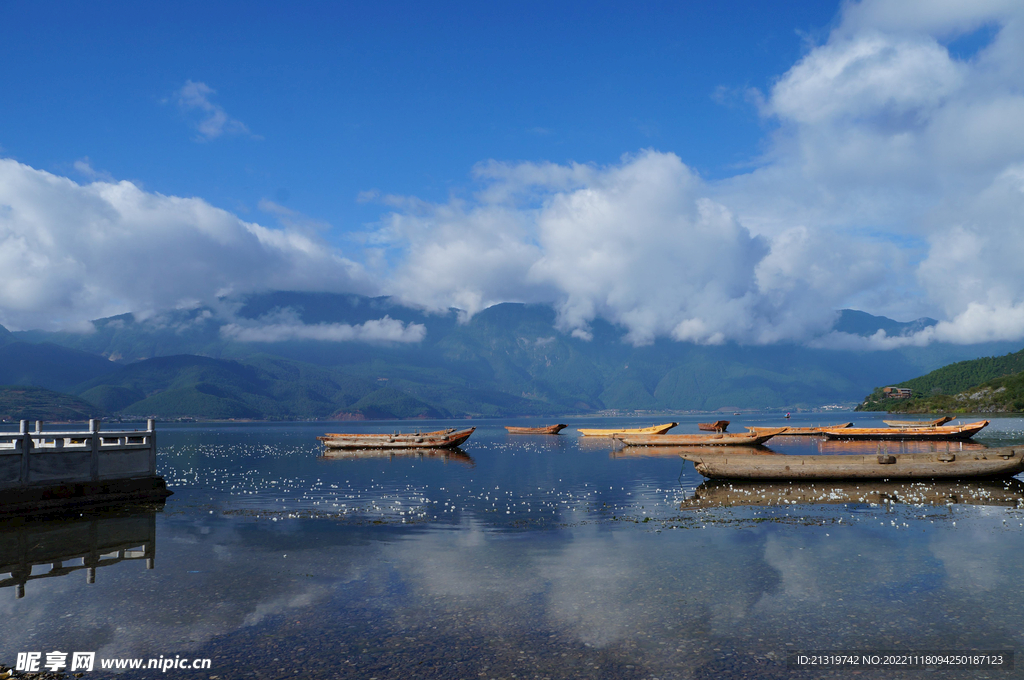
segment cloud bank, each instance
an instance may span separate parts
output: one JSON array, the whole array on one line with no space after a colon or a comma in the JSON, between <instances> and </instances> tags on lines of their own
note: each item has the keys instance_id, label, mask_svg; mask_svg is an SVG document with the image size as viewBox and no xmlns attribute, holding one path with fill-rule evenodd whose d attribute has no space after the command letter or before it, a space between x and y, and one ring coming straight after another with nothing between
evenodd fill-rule
<instances>
[{"instance_id":1,"label":"cloud bank","mask_svg":"<svg viewBox=\"0 0 1024 680\"><path fill-rule=\"evenodd\" d=\"M346 258L308 234L246 222L197 198L179 198L144 191L129 182L95 182L85 185L9 160L0 159L0 272L0 324L12 329L73 327L90 319L131 311L143 312L177 307L227 293L279 289L369 292L375 291L362 266Z\"/></svg>"},{"instance_id":2,"label":"cloud bank","mask_svg":"<svg viewBox=\"0 0 1024 680\"><path fill-rule=\"evenodd\" d=\"M387 316L355 325L340 323L305 324L293 313L271 321L263 318L253 322L224 324L219 331L222 336L242 342L256 342L271 343L295 340L308 340L338 342L382 342L419 343L426 335L426 326L415 323L405 323Z\"/></svg>"}]
</instances>

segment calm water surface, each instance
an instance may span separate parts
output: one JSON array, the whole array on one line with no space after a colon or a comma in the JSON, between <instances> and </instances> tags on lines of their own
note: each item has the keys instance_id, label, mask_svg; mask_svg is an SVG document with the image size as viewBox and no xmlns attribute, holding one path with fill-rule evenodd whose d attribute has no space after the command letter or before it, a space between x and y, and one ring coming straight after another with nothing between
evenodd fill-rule
<instances>
[{"instance_id":1,"label":"calm water surface","mask_svg":"<svg viewBox=\"0 0 1024 680\"><path fill-rule=\"evenodd\" d=\"M559 436L508 436L505 421L475 421L478 430L458 453L416 456L324 457L315 436L328 431L409 431L410 423L167 425L159 429L159 468L175 493L161 509L127 509L57 522L0 522L0 557L55 545L78 546L67 555L136 541L144 548L97 568L91 585L83 568L49 578L50 563L34 567L22 598L6 573L0 575L0 645L0 662L12 666L18 651L96 651L98 657L211 657L211 671L125 672L117 677L326 678L724 678L852 677L852 671L797 671L786 668L787 653L802 650L1024 650L1024 487L1023 483L758 485L708 484L679 456L616 450L610 440L579 439L571 428ZM865 670L856 677L1022 677L1024 670ZM988 447L1024 443L1024 419L998 418L974 440ZM776 438L768 448L785 453L843 452L841 447L820 440ZM879 417L845 413L792 418L794 426L855 420L858 426L876 424ZM665 419L571 419L573 426L649 425ZM733 416L730 431L782 421L765 417ZM686 418L674 432L697 432L695 416ZM146 544L155 552L152 570L145 567ZM425 422L423 430L449 424Z\"/></svg>"}]
</instances>

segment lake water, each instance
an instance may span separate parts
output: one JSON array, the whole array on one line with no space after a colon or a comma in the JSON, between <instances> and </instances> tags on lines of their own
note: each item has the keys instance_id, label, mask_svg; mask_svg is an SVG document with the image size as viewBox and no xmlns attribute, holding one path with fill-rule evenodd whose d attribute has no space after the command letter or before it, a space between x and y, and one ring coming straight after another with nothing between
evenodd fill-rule
<instances>
[{"instance_id":1,"label":"lake water","mask_svg":"<svg viewBox=\"0 0 1024 680\"><path fill-rule=\"evenodd\" d=\"M90 585L81 558L61 564L67 574L47 577L51 564L35 566L21 598L9 574L0 573L0 663L13 666L18 652L95 651L98 658L210 658L210 670L93 671L83 677L296 678L734 678L849 677L1021 677L1024 670L789 669L786 662L794 651L1015 651L1024 648L1024 484L1019 483L755 485L708 484L676 455L623 455L610 440L579 439L572 427L559 436L509 436L502 426L513 421L483 421L461 451L446 455L323 458L316 436L327 431L385 431L440 428L450 423L323 423L162 425L158 431L159 469L174 492L162 508L127 508L63 521L0 522L0 565L12 551L92 544L96 552L137 542L139 550L110 554ZM1002 417L974 439L989 447L1024 443L1024 419ZM836 413L794 417L789 424L878 423L878 415ZM785 453L840 452L819 440L774 439L768 448ZM653 425L665 419L571 419L571 426ZM782 420L732 415L731 432ZM674 432L697 432L696 423L709 417L687 416Z\"/></svg>"}]
</instances>

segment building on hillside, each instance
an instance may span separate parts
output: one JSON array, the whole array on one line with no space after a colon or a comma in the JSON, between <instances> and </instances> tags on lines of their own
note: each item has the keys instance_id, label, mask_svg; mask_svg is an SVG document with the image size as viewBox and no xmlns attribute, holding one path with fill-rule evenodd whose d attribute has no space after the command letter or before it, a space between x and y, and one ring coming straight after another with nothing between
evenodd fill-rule
<instances>
[{"instance_id":1,"label":"building on hillside","mask_svg":"<svg viewBox=\"0 0 1024 680\"><path fill-rule=\"evenodd\" d=\"M902 399L910 398L912 395L912 390L908 388L892 387L886 387L882 389L884 394L887 398Z\"/></svg>"}]
</instances>

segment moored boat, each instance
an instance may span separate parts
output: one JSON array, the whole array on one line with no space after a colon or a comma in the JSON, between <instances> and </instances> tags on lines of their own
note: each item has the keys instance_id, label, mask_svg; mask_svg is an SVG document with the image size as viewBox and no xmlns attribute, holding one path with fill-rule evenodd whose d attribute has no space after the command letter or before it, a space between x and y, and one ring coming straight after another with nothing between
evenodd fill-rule
<instances>
[{"instance_id":1,"label":"moored boat","mask_svg":"<svg viewBox=\"0 0 1024 680\"><path fill-rule=\"evenodd\" d=\"M810 427L785 427L785 431L778 436L799 436L822 435L828 430L834 430L848 428L852 426L852 422L842 423L843 424ZM767 431L779 428L772 428L748 426L745 428L752 432Z\"/></svg>"},{"instance_id":2,"label":"moored boat","mask_svg":"<svg viewBox=\"0 0 1024 680\"><path fill-rule=\"evenodd\" d=\"M954 418L949 416L944 417L928 421L912 420L883 420L882 422L891 427L900 428L908 428L931 427L939 426L951 421Z\"/></svg>"},{"instance_id":3,"label":"moored boat","mask_svg":"<svg viewBox=\"0 0 1024 680\"><path fill-rule=\"evenodd\" d=\"M706 477L724 479L777 480L828 479L888 479L955 478L1011 476L1024 471L1024 456L1012 447L980 451L897 454L882 453L871 455L760 455L736 452L704 455L690 452L678 454L684 459L694 462L697 472Z\"/></svg>"},{"instance_id":4,"label":"moored boat","mask_svg":"<svg viewBox=\"0 0 1024 680\"><path fill-rule=\"evenodd\" d=\"M506 426L505 427L509 434L533 434L556 435L568 425L564 424L555 424L555 425L536 427L528 427Z\"/></svg>"},{"instance_id":5,"label":"moored boat","mask_svg":"<svg viewBox=\"0 0 1024 680\"><path fill-rule=\"evenodd\" d=\"M617 434L613 437L627 446L744 446L756 446L762 444L778 434L784 432L786 428L779 428L768 432L756 433L740 433L730 434L726 433L702 435L698 434L682 435L641 435Z\"/></svg>"},{"instance_id":6,"label":"moored boat","mask_svg":"<svg viewBox=\"0 0 1024 680\"><path fill-rule=\"evenodd\" d=\"M677 421L644 428L606 428L602 429L596 428L579 428L577 431L584 436L591 436L610 437L616 434L637 435L661 435L678 425Z\"/></svg>"},{"instance_id":7,"label":"moored boat","mask_svg":"<svg viewBox=\"0 0 1024 680\"><path fill-rule=\"evenodd\" d=\"M449 428L448 429L429 432L378 434L337 434L331 433L317 437L327 449L442 449L453 448L462 444L471 436L475 428L460 430Z\"/></svg>"},{"instance_id":8,"label":"moored boat","mask_svg":"<svg viewBox=\"0 0 1024 680\"><path fill-rule=\"evenodd\" d=\"M967 439L972 437L989 424L988 419L971 423L953 426L936 426L916 428L850 428L830 430L825 431L825 436L831 439L860 439L883 440L946 440Z\"/></svg>"},{"instance_id":9,"label":"moored boat","mask_svg":"<svg viewBox=\"0 0 1024 680\"><path fill-rule=\"evenodd\" d=\"M724 432L726 431L730 421L724 420L720 420L708 423L698 423L698 429L703 431Z\"/></svg>"}]
</instances>

